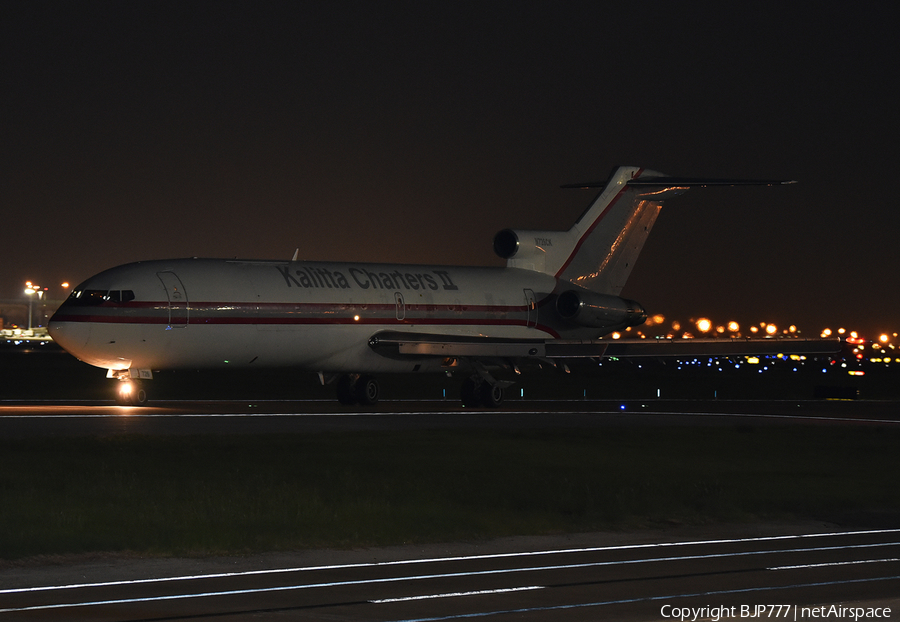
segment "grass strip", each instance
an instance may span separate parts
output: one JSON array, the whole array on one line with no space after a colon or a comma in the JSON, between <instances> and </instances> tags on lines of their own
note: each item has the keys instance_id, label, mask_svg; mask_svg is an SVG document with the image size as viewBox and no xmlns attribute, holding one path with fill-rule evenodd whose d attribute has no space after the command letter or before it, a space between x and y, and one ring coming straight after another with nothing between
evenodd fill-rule
<instances>
[{"instance_id":1,"label":"grass strip","mask_svg":"<svg viewBox=\"0 0 900 622\"><path fill-rule=\"evenodd\" d=\"M512 431L482 430L323 433L315 435L73 438L0 440L0 558L9 560L34 555L118 551L155 555L229 554L314 547L350 547L609 529L631 529L658 525L784 519L837 519L869 513L900 517L900 495L896 494L900 466L894 455L900 432L884 428L773 427L622 427Z\"/></svg>"}]
</instances>

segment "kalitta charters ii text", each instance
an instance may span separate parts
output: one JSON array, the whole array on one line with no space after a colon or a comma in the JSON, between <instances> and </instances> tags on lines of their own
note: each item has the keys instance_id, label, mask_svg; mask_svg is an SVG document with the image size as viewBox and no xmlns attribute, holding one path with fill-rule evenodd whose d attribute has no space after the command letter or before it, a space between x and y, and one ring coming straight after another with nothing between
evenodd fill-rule
<instances>
[{"instance_id":1,"label":"kalitta charters ii text","mask_svg":"<svg viewBox=\"0 0 900 622\"><path fill-rule=\"evenodd\" d=\"M890 607L847 607L839 605L808 606L786 605L751 605L729 606L679 607L663 605L660 610L661 618L695 622L700 619L716 621L736 619L784 619L796 621L800 620L833 619L853 620L878 619L890 619L892 611Z\"/></svg>"}]
</instances>

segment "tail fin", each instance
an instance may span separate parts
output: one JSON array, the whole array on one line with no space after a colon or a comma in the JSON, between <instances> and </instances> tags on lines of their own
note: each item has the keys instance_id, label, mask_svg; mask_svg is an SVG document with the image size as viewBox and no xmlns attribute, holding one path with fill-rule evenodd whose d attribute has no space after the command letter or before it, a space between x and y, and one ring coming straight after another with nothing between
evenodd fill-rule
<instances>
[{"instance_id":1,"label":"tail fin","mask_svg":"<svg viewBox=\"0 0 900 622\"><path fill-rule=\"evenodd\" d=\"M617 167L598 195L569 231L555 232L505 230L495 235L494 246L497 254L507 259L507 266L539 271L573 282L586 289L601 293L618 295L625 283L661 208L661 199L672 195L663 188L653 192L629 187L628 182L648 173L637 167ZM584 187L592 187L597 184L585 184Z\"/></svg>"},{"instance_id":2,"label":"tail fin","mask_svg":"<svg viewBox=\"0 0 900 622\"><path fill-rule=\"evenodd\" d=\"M563 187L602 187L601 191L571 229L565 232L515 230L509 229L499 232L494 239L494 252L507 260L507 267L528 269L550 274L598 293L618 295L624 286L659 214L664 200L682 193L694 186L729 185L775 185L795 182L775 180L743 180L670 177L637 167L621 167L615 169L607 180L601 183L576 184Z\"/></svg>"}]
</instances>

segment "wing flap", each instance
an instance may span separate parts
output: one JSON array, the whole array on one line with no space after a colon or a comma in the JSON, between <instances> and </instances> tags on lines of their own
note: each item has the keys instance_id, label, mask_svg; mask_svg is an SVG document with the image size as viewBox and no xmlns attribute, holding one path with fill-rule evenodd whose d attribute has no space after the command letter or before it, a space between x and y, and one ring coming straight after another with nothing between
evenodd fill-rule
<instances>
[{"instance_id":1,"label":"wing flap","mask_svg":"<svg viewBox=\"0 0 900 622\"><path fill-rule=\"evenodd\" d=\"M369 339L369 344L375 351L388 356L421 356L493 358L497 357L508 358L538 358L546 356L546 340L525 340L469 336L411 333L386 331L377 333Z\"/></svg>"}]
</instances>

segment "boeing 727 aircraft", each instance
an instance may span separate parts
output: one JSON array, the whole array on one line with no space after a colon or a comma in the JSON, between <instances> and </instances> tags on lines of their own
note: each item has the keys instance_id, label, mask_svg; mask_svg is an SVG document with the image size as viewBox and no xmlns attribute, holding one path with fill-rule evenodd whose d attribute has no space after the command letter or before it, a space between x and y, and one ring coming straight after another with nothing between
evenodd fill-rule
<instances>
[{"instance_id":1,"label":"boeing 727 aircraft","mask_svg":"<svg viewBox=\"0 0 900 622\"><path fill-rule=\"evenodd\" d=\"M751 184L771 185L791 182L677 178L634 167L618 167L602 185L600 193L569 231L502 230L494 237L494 250L508 262L505 268L189 258L135 262L107 270L80 283L49 323L51 338L80 360L108 370L108 377L120 380L119 403L141 405L147 401L146 383L156 370L276 367L292 367L318 372L321 382L335 382L340 402L374 404L379 394L376 373L465 371L461 394L465 405L499 406L507 382L498 381L491 372L498 367L514 368L526 360L542 361L609 354L610 343L599 337L644 322L646 313L639 303L619 296L665 200L695 186ZM835 351L838 345L792 340L793 352ZM766 348L764 339L752 346L742 341L725 354L758 353Z\"/></svg>"}]
</instances>

